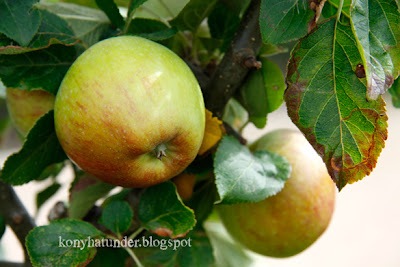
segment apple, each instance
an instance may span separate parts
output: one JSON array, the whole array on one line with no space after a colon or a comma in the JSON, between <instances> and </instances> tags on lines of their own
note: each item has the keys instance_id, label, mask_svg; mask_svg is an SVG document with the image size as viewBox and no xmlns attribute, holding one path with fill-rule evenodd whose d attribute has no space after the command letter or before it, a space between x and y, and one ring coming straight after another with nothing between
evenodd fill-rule
<instances>
[{"instance_id":1,"label":"apple","mask_svg":"<svg viewBox=\"0 0 400 267\"><path fill-rule=\"evenodd\" d=\"M288 257L299 253L314 243L327 227L331 219L334 210L336 191L335 185L331 179L322 160L305 138L299 131L280 129L267 134L250 146L251 150L265 150L279 154L287 159L292 167L292 172L283 189L279 193L260 202L219 206L218 210L221 219L227 230L237 241L253 251L266 256L279 257Z\"/></svg>"},{"instance_id":2,"label":"apple","mask_svg":"<svg viewBox=\"0 0 400 267\"><path fill-rule=\"evenodd\" d=\"M56 133L62 147L71 160L86 172L105 182L125 187L147 187L168 180L182 172L195 158L202 142L205 128L205 109L201 89L194 75L184 61L166 47L144 38L131 36L122 36L107 39L97 43L84 52L72 65L63 79L56 97L55 108L55 125Z\"/></svg>"},{"instance_id":3,"label":"apple","mask_svg":"<svg viewBox=\"0 0 400 267\"><path fill-rule=\"evenodd\" d=\"M55 96L47 91L40 89L32 89L28 91L28 87L22 86L22 88L6 88L6 100L8 112L10 117L13 124L17 130L21 135L26 136L39 118L54 108Z\"/></svg>"}]
</instances>

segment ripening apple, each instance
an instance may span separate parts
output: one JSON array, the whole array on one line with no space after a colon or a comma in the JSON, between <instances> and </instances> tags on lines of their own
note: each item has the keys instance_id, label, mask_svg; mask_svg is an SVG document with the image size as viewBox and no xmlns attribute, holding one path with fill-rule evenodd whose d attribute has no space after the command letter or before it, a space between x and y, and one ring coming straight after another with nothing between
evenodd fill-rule
<instances>
[{"instance_id":1,"label":"ripening apple","mask_svg":"<svg viewBox=\"0 0 400 267\"><path fill-rule=\"evenodd\" d=\"M18 88L6 88L6 99L8 112L10 117L13 124L17 130L21 135L26 136L30 130L34 125L39 118L54 108L55 96L47 91L40 89L33 89L28 91L26 87L20 89Z\"/></svg>"},{"instance_id":2,"label":"ripening apple","mask_svg":"<svg viewBox=\"0 0 400 267\"><path fill-rule=\"evenodd\" d=\"M95 44L87 50L73 63L63 80L56 97L55 110L55 125L56 133L61 145L70 159L86 172L108 183L126 187L146 187L165 181L179 174L194 160L202 142L205 126L205 110L203 98L198 82L184 61L166 47L144 38L129 36L122 36L107 39Z\"/></svg>"},{"instance_id":3,"label":"ripening apple","mask_svg":"<svg viewBox=\"0 0 400 267\"><path fill-rule=\"evenodd\" d=\"M218 209L221 219L227 230L237 241L253 251L266 256L279 257L288 257L299 253L314 243L327 227L331 219L334 209L336 190L335 185L331 179L322 160L300 132L289 130L277 130L267 134L250 146L251 150L265 150L279 154L287 159L292 167L292 172L283 189L276 195L255 203L227 205L220 205Z\"/></svg>"}]
</instances>

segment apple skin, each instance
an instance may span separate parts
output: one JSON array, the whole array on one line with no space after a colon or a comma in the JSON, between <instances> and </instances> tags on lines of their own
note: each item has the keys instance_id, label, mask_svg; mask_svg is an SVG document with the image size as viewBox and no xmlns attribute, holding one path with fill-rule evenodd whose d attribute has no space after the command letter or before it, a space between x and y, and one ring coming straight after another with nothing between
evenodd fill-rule
<instances>
[{"instance_id":1,"label":"apple skin","mask_svg":"<svg viewBox=\"0 0 400 267\"><path fill-rule=\"evenodd\" d=\"M251 150L265 150L279 154L287 158L292 167L292 172L283 189L279 193L260 202L219 206L218 210L221 219L227 230L237 241L253 251L262 255L281 258L292 256L301 252L315 242L328 226L334 210L336 191L335 185L331 179L322 160L300 132L282 129L268 133L250 146Z\"/></svg>"},{"instance_id":2,"label":"apple skin","mask_svg":"<svg viewBox=\"0 0 400 267\"><path fill-rule=\"evenodd\" d=\"M16 88L6 88L6 100L8 112L10 117L13 124L17 130L21 135L26 136L39 118L54 108L55 96L47 91L40 89L33 89L29 91L25 88L20 89Z\"/></svg>"},{"instance_id":3,"label":"apple skin","mask_svg":"<svg viewBox=\"0 0 400 267\"><path fill-rule=\"evenodd\" d=\"M55 110L55 125L56 133L62 147L71 160L86 172L108 183L125 187L147 187L168 180L182 172L195 158L202 142L205 126L205 110L203 98L198 82L189 68L177 55L163 46L143 38L130 36L124 36L107 39L95 44L87 50L73 63L63 80L56 97Z\"/></svg>"}]
</instances>

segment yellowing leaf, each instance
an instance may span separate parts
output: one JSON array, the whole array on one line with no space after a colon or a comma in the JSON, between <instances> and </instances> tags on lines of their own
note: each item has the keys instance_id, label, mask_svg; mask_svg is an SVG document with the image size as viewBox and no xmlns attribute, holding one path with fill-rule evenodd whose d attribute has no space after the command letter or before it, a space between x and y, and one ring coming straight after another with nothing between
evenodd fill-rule
<instances>
[{"instance_id":1,"label":"yellowing leaf","mask_svg":"<svg viewBox=\"0 0 400 267\"><path fill-rule=\"evenodd\" d=\"M205 132L204 136L203 141L199 150L198 155L202 155L210 149L217 144L217 143L222 137L224 130L223 131L222 121L221 121L217 118L212 116L212 112L208 110L206 110L206 123Z\"/></svg>"}]
</instances>

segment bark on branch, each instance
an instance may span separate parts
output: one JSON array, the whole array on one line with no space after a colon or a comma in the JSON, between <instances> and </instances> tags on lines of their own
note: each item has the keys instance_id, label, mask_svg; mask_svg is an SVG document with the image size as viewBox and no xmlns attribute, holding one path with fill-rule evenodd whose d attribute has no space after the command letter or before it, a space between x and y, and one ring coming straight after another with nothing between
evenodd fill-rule
<instances>
[{"instance_id":1,"label":"bark on branch","mask_svg":"<svg viewBox=\"0 0 400 267\"><path fill-rule=\"evenodd\" d=\"M218 118L222 118L224 108L229 99L233 96L236 90L243 82L243 81L251 68L261 68L261 63L256 60L256 57L262 45L259 23L260 0L252 0L244 16L231 44L203 92L205 98L205 102L208 109L214 113Z\"/></svg>"},{"instance_id":2,"label":"bark on branch","mask_svg":"<svg viewBox=\"0 0 400 267\"><path fill-rule=\"evenodd\" d=\"M0 181L0 213L4 218L7 225L10 226L13 231L17 237L22 246L24 250L25 260L26 264L23 266L30 266L28 253L25 244L25 239L30 230L36 227L35 223L32 218L29 214L11 186Z\"/></svg>"}]
</instances>

